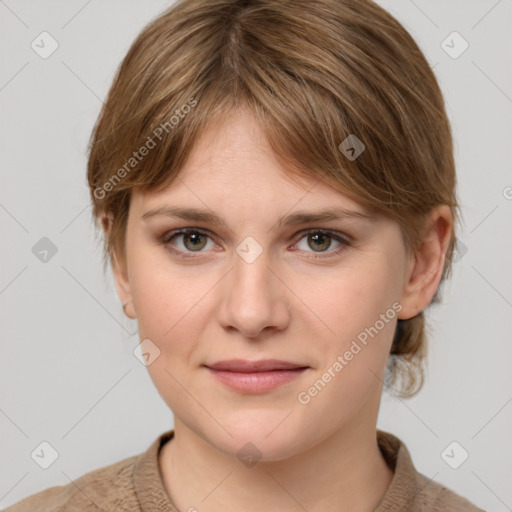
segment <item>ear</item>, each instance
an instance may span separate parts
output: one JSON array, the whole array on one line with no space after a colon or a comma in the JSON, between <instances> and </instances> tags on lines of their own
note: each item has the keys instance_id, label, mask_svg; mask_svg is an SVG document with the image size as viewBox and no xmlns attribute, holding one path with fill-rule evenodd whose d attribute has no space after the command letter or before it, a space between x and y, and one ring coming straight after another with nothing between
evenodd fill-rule
<instances>
[{"instance_id":1,"label":"ear","mask_svg":"<svg viewBox=\"0 0 512 512\"><path fill-rule=\"evenodd\" d=\"M400 301L403 307L397 318L406 319L414 317L429 305L439 286L443 273L447 249L449 245L453 230L453 218L450 208L446 205L442 205L435 208L426 220L424 231L423 241L410 257L405 279L406 284Z\"/></svg>"},{"instance_id":2,"label":"ear","mask_svg":"<svg viewBox=\"0 0 512 512\"><path fill-rule=\"evenodd\" d=\"M127 304L125 308L123 308L126 315L130 318L134 319L136 316L133 304L130 285L127 270L126 259L124 256L118 259L116 254L114 253L111 258L111 264L117 293L119 298L123 304ZM112 213L107 213L102 218L102 226L106 236L109 234L112 227L113 219Z\"/></svg>"}]
</instances>

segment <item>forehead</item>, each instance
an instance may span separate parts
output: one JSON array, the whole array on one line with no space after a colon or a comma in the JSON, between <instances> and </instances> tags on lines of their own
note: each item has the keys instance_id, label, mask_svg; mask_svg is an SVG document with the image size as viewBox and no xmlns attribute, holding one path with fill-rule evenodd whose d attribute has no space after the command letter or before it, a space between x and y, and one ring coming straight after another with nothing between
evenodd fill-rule
<instances>
[{"instance_id":1,"label":"forehead","mask_svg":"<svg viewBox=\"0 0 512 512\"><path fill-rule=\"evenodd\" d=\"M299 176L288 169L274 154L260 126L249 113L244 111L229 114L206 129L198 138L186 163L177 176L167 187L159 191L135 192L133 196L134 207L148 209L164 203L181 202L207 208L215 209L243 204L255 212L261 210L269 212L269 208L290 209L296 205L302 208L312 208L320 206L334 206L363 211L362 207L343 193L312 174L311 176Z\"/></svg>"}]
</instances>

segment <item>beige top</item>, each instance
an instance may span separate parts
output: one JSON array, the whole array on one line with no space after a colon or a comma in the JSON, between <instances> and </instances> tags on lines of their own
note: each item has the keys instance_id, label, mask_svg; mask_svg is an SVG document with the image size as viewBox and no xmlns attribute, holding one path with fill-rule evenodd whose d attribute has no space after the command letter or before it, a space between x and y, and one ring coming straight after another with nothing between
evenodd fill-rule
<instances>
[{"instance_id":1,"label":"beige top","mask_svg":"<svg viewBox=\"0 0 512 512\"><path fill-rule=\"evenodd\" d=\"M166 491L160 474L158 458L160 448L173 437L175 431L171 430L160 435L145 452L89 472L67 485L52 487L25 498L5 510L5 512L84 512L101 510L107 512L146 512L177 511ZM408 449L398 438L389 433L377 430L377 438L380 450L389 466L394 472L391 484L375 512L442 512L484 512L456 493L418 473L413 465Z\"/></svg>"}]
</instances>

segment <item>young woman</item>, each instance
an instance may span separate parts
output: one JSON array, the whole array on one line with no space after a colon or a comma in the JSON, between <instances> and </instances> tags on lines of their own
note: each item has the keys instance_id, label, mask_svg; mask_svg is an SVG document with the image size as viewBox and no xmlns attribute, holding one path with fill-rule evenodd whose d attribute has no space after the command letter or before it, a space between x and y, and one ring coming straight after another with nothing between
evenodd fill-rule
<instances>
[{"instance_id":1,"label":"young woman","mask_svg":"<svg viewBox=\"0 0 512 512\"><path fill-rule=\"evenodd\" d=\"M31 510L218 511L230 510L259 511L481 511L446 487L417 472L405 445L398 438L375 427L384 383L409 397L421 389L426 340L423 311L438 298L439 285L449 274L454 245L457 207L451 133L437 80L414 40L392 16L370 0L245 0L182 0L149 24L134 42L118 72L92 136L88 172L94 218L105 234L105 265L112 264L117 290L127 316L138 320L140 354L159 393L174 414L175 428L159 436L145 453L88 473L67 486L53 487L25 499L7 510L14 512Z\"/></svg>"}]
</instances>

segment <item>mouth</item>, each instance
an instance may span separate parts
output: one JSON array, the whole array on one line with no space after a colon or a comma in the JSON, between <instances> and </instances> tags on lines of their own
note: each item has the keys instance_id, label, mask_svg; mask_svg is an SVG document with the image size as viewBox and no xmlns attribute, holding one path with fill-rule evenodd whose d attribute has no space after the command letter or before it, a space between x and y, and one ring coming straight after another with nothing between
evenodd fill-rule
<instances>
[{"instance_id":1,"label":"mouth","mask_svg":"<svg viewBox=\"0 0 512 512\"><path fill-rule=\"evenodd\" d=\"M272 359L256 361L251 361L239 359L234 359L206 365L205 366L214 377L223 384L228 387L239 392L254 394L258 394L270 391L276 388L292 381L302 375L310 366Z\"/></svg>"}]
</instances>

